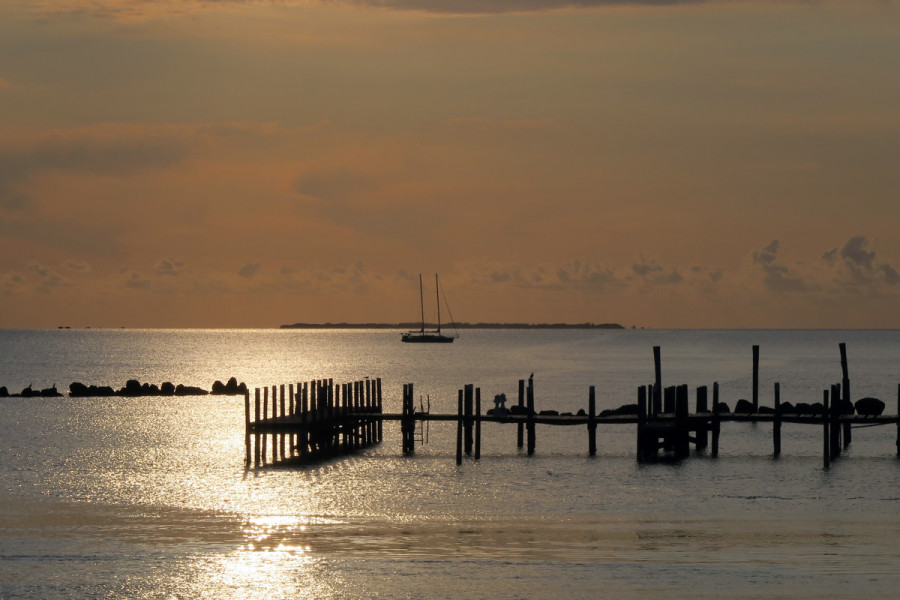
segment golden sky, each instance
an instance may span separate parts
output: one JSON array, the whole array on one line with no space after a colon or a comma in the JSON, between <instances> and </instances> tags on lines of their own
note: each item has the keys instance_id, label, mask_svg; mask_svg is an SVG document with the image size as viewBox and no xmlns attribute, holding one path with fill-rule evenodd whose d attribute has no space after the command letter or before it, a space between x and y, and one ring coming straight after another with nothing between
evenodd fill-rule
<instances>
[{"instance_id":1,"label":"golden sky","mask_svg":"<svg viewBox=\"0 0 900 600\"><path fill-rule=\"evenodd\" d=\"M271 327L294 322L398 322L418 318L418 274L439 273L455 319L469 322L617 322L629 327L900 327L900 2L881 0L714 1L564 0L218 0L5 0L0 6L0 327Z\"/></svg>"}]
</instances>

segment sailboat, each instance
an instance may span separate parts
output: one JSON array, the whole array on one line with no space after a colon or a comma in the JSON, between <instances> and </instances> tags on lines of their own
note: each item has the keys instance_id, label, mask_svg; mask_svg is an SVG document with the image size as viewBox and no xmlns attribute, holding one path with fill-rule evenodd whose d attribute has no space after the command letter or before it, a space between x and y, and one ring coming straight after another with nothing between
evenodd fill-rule
<instances>
[{"instance_id":1,"label":"sailboat","mask_svg":"<svg viewBox=\"0 0 900 600\"><path fill-rule=\"evenodd\" d=\"M439 290L438 275L435 273L435 282L437 301L437 326L436 330L425 330L424 303L424 297L422 279L421 273L419 276L420 286L421 324L421 329L409 331L401 334L401 341L405 343L452 343L457 336L449 336L442 334L441 330L440 307L440 295Z\"/></svg>"}]
</instances>

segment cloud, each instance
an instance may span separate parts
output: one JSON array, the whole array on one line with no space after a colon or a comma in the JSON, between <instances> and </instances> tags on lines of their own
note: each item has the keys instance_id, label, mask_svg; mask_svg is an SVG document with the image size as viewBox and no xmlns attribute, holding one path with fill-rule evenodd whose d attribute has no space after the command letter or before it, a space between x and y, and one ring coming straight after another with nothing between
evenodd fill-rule
<instances>
[{"instance_id":1,"label":"cloud","mask_svg":"<svg viewBox=\"0 0 900 600\"><path fill-rule=\"evenodd\" d=\"M127 267L119 271L117 278L125 288L142 290L151 288L151 281L140 273L136 271L133 271Z\"/></svg>"},{"instance_id":2,"label":"cloud","mask_svg":"<svg viewBox=\"0 0 900 600\"><path fill-rule=\"evenodd\" d=\"M777 256L780 246L779 240L773 240L769 245L753 254L753 262L762 268L764 275L763 281L766 288L776 292L790 292L807 291L813 288L787 266L777 262Z\"/></svg>"},{"instance_id":3,"label":"cloud","mask_svg":"<svg viewBox=\"0 0 900 600\"><path fill-rule=\"evenodd\" d=\"M238 276L249 279L253 277L261 267L261 263L247 263L238 269Z\"/></svg>"},{"instance_id":4,"label":"cloud","mask_svg":"<svg viewBox=\"0 0 900 600\"><path fill-rule=\"evenodd\" d=\"M183 261L172 259L163 259L156 265L156 274L163 276L178 276L183 270L185 265Z\"/></svg>"},{"instance_id":5,"label":"cloud","mask_svg":"<svg viewBox=\"0 0 900 600\"><path fill-rule=\"evenodd\" d=\"M34 10L44 15L56 14L91 15L125 21L182 15L204 11L251 5L266 6L271 5L304 7L315 3L360 8L385 9L403 11L416 11L445 14L468 14L472 15L535 12L570 9L586 9L630 6L639 7L651 7L701 4L710 0L448 0L317 0L234 0L157 0L139 3L121 0L95 0L89 4L79 0L44 0L35 3Z\"/></svg>"},{"instance_id":6,"label":"cloud","mask_svg":"<svg viewBox=\"0 0 900 600\"><path fill-rule=\"evenodd\" d=\"M12 210L24 208L31 202L23 185L30 178L44 172L59 171L114 177L130 175L141 170L166 168L182 162L188 153L187 145L181 139L152 131L126 131L118 132L112 127L91 131L84 130L55 132L32 140L13 140L0 144L0 207Z\"/></svg>"},{"instance_id":7,"label":"cloud","mask_svg":"<svg viewBox=\"0 0 900 600\"><path fill-rule=\"evenodd\" d=\"M829 265L837 269L835 280L840 284L846 286L871 286L880 284L895 285L900 284L900 277L895 267L885 262L878 263L876 251L867 249L870 243L866 236L858 235L849 239L840 249L834 248L824 253L821 258Z\"/></svg>"},{"instance_id":8,"label":"cloud","mask_svg":"<svg viewBox=\"0 0 900 600\"><path fill-rule=\"evenodd\" d=\"M704 0L493 0L489 1L479 0L337 0L341 4L378 8L386 8L398 10L411 10L438 13L457 14L491 14L533 12L567 9L583 9L628 6L672 6L704 3Z\"/></svg>"},{"instance_id":9,"label":"cloud","mask_svg":"<svg viewBox=\"0 0 900 600\"><path fill-rule=\"evenodd\" d=\"M40 293L50 293L56 288L70 285L70 283L50 267L37 262L30 262L27 268L30 278L35 290Z\"/></svg>"},{"instance_id":10,"label":"cloud","mask_svg":"<svg viewBox=\"0 0 900 600\"><path fill-rule=\"evenodd\" d=\"M322 200L338 200L343 199L358 191L363 190L371 186L371 182L368 176L357 170L347 167L340 166L321 169L302 174L296 181L294 187L295 191L303 195Z\"/></svg>"},{"instance_id":11,"label":"cloud","mask_svg":"<svg viewBox=\"0 0 900 600\"><path fill-rule=\"evenodd\" d=\"M876 254L874 251L869 252L865 250L868 244L868 240L863 236L855 236L849 240L840 251L840 255L845 259L848 264L860 269L871 270Z\"/></svg>"},{"instance_id":12,"label":"cloud","mask_svg":"<svg viewBox=\"0 0 900 600\"><path fill-rule=\"evenodd\" d=\"M92 268L90 264L83 261L69 260L64 264L65 268L71 271L83 274L88 274L92 272Z\"/></svg>"}]
</instances>

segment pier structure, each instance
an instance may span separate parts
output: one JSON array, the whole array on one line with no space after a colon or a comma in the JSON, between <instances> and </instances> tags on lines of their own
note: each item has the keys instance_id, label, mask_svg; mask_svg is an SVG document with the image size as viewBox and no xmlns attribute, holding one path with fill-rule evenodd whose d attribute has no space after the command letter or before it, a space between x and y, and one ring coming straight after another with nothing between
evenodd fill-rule
<instances>
[{"instance_id":1,"label":"pier structure","mask_svg":"<svg viewBox=\"0 0 900 600\"><path fill-rule=\"evenodd\" d=\"M481 389L469 383L458 390L456 413L439 414L415 405L414 383L403 384L401 413L383 413L381 378L336 385L331 379L254 390L252 406L249 389L245 396L246 463L255 467L292 461L306 463L356 452L381 442L384 422L400 422L403 456L415 456L416 440L424 441L423 430L432 421L456 423L456 463L462 464L464 456L480 460L483 424L516 424L516 446L530 456L536 453L537 426L572 426L586 429L588 456L597 454L597 433L598 427L632 425L636 430L636 456L638 461L682 460L694 455L718 456L722 422L772 422L773 457L780 456L784 424L796 424L822 427L823 467L828 468L850 444L852 428L894 424L897 429L896 454L900 458L900 385L897 394L897 414L883 415L884 402L869 398L858 401L855 408L850 399L850 386L845 345L841 344L842 381L823 391L822 402L811 405L781 402L780 383L774 383L774 407L760 406L758 384L759 346L753 346L753 401L740 401L733 412L719 398L719 384L695 387L695 406L691 413L689 385L662 386L660 347L654 347L654 382L637 388L637 402L597 414L595 386L589 388L587 407L574 414L535 409L535 389L533 376L518 381L518 402L509 408L495 399L495 408L482 413ZM874 400L881 408L860 410L860 402Z\"/></svg>"},{"instance_id":2,"label":"pier structure","mask_svg":"<svg viewBox=\"0 0 900 600\"><path fill-rule=\"evenodd\" d=\"M335 457L366 448L381 442L383 434L381 379L368 379L342 384L335 384L332 378L301 383L260 388L254 388L252 411L250 390L245 395L245 439L246 463L258 466L296 460L307 462Z\"/></svg>"}]
</instances>

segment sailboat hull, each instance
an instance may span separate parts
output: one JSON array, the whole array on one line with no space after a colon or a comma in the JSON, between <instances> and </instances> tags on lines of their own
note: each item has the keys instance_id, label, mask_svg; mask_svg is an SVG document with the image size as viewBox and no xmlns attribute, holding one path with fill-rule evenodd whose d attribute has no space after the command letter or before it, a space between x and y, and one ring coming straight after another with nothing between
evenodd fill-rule
<instances>
[{"instance_id":1,"label":"sailboat hull","mask_svg":"<svg viewBox=\"0 0 900 600\"><path fill-rule=\"evenodd\" d=\"M452 343L455 338L440 334L415 332L408 332L401 335L401 341L405 343Z\"/></svg>"}]
</instances>

